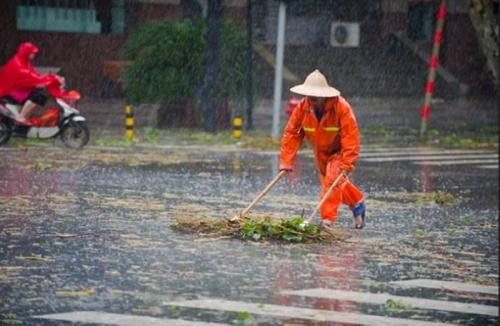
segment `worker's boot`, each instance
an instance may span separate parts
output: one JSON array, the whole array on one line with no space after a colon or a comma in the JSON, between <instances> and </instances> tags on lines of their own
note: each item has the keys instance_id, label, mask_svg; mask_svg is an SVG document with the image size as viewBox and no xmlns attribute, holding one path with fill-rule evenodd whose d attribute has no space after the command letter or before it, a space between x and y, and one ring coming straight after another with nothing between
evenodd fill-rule
<instances>
[{"instance_id":1,"label":"worker's boot","mask_svg":"<svg viewBox=\"0 0 500 326\"><path fill-rule=\"evenodd\" d=\"M366 206L364 202L360 202L353 210L352 208L353 214L354 225L355 229L360 229L364 228L365 224L365 222Z\"/></svg>"}]
</instances>

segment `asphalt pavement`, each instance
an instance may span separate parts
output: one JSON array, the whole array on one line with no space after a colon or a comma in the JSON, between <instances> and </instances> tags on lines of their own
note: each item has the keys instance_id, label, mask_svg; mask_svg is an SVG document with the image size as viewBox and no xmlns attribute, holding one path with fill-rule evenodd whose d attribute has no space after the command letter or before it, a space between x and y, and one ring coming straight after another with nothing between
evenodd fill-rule
<instances>
[{"instance_id":1,"label":"asphalt pavement","mask_svg":"<svg viewBox=\"0 0 500 326\"><path fill-rule=\"evenodd\" d=\"M123 325L200 325L207 324L324 325L348 323L371 325L432 325L436 324L493 325L498 323L498 154L496 149L460 149L448 150L420 147L364 145L357 169L351 178L365 193L368 210L366 229L353 230L350 210L342 206L336 226L343 233L343 239L335 244L254 243L233 239L208 238L169 229L177 216L205 216L220 218L232 215L246 206L276 174L278 155L276 151L245 150L230 146L176 146L165 143L155 147L87 147L79 151L66 149L50 142L45 146L36 145L0 147L0 323L20 323L24 325L108 324ZM299 156L295 172L277 185L250 214L285 218L312 211L319 198L319 183L311 153L305 149Z\"/></svg>"}]
</instances>

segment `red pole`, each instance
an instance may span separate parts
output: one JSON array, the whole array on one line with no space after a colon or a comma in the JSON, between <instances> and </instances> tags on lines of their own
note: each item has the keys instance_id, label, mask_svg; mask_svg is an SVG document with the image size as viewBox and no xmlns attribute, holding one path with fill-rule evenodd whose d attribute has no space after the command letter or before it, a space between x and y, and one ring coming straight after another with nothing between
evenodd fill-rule
<instances>
[{"instance_id":1,"label":"red pole","mask_svg":"<svg viewBox=\"0 0 500 326\"><path fill-rule=\"evenodd\" d=\"M446 0L441 0L441 2L437 14L437 22L433 40L433 44L432 53L429 62L429 70L425 89L425 93L424 104L421 111L421 123L420 136L423 136L426 130L428 119L429 119L431 102L434 90L434 86L437 68L439 63L439 52L443 37L443 30L446 14Z\"/></svg>"}]
</instances>

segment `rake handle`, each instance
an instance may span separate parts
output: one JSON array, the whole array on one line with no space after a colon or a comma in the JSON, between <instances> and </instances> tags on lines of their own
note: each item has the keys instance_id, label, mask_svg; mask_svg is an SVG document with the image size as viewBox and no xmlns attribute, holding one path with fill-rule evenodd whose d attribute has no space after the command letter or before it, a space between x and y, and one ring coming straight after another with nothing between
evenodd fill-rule
<instances>
[{"instance_id":1,"label":"rake handle","mask_svg":"<svg viewBox=\"0 0 500 326\"><path fill-rule=\"evenodd\" d=\"M333 190L337 185L340 181L343 176L348 176L343 172L342 171L329 188L318 204L315 209L309 216L306 220L308 222L311 220L331 194L333 191Z\"/></svg>"},{"instance_id":2,"label":"rake handle","mask_svg":"<svg viewBox=\"0 0 500 326\"><path fill-rule=\"evenodd\" d=\"M287 172L288 171L283 170L279 172L279 173L264 189L244 210L239 214L239 217L243 217L263 198L274 186Z\"/></svg>"}]
</instances>

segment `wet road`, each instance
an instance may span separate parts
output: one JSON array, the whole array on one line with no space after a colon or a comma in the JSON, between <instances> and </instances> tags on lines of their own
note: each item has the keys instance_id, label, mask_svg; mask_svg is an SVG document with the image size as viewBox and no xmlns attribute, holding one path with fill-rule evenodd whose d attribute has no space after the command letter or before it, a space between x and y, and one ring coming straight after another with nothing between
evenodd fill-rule
<instances>
[{"instance_id":1,"label":"wet road","mask_svg":"<svg viewBox=\"0 0 500 326\"><path fill-rule=\"evenodd\" d=\"M472 325L496 324L498 319L498 158L495 151L450 152L428 149L393 149L389 152L366 147L352 178L366 194L368 210L367 228L361 231L352 229L350 211L341 207L337 225L345 234L346 240L335 245L315 244L244 243L238 240L200 238L171 230L169 226L181 215L218 217L231 216L246 206L277 173L277 154L222 147L206 149L196 146L129 149L95 148L73 151L57 147L29 146L25 148L0 148L0 323L17 322L30 325L68 324L58 319L126 325L158 324L173 325L183 321L229 324L270 324L328 325L334 323L385 325L449 323ZM318 200L319 187L312 157L305 151L299 157L296 171L274 189L252 213L288 217L313 210Z\"/></svg>"}]
</instances>

